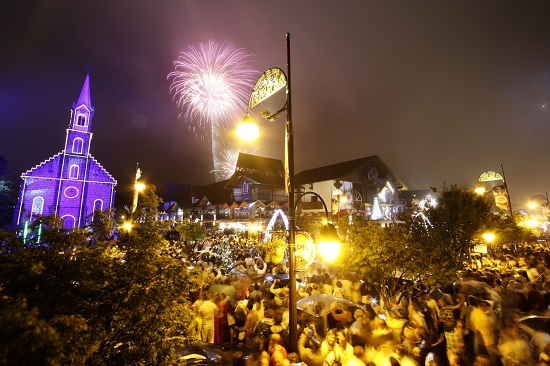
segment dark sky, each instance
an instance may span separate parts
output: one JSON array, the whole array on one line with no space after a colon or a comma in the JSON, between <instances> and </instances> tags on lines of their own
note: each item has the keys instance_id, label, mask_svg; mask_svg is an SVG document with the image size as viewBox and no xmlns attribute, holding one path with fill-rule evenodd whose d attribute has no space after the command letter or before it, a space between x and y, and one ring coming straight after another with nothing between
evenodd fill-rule
<instances>
[{"instance_id":1,"label":"dark sky","mask_svg":"<svg viewBox=\"0 0 550 366\"><path fill-rule=\"evenodd\" d=\"M16 176L62 150L71 105L78 97L85 75L84 65L91 64L95 69L91 75L92 103L95 108L91 154L117 179L119 193L131 186L136 162L143 168L144 178L162 190L166 181L201 184L213 182L210 145L188 130L191 122L178 117L180 111L172 100L167 77L180 53L209 40L230 42L252 54L253 66L260 72L274 66L286 69L285 32L292 33L293 122L295 131L296 171L377 154L410 189L423 189L446 182L474 185L478 176L486 170L499 171L503 164L514 208L523 207L532 196L550 189L550 151L547 144L550 128L550 2L546 1L260 1L148 0L3 1L0 7L0 155L5 156ZM263 128L270 136L261 141L258 155L283 159L283 120Z\"/></svg>"}]
</instances>

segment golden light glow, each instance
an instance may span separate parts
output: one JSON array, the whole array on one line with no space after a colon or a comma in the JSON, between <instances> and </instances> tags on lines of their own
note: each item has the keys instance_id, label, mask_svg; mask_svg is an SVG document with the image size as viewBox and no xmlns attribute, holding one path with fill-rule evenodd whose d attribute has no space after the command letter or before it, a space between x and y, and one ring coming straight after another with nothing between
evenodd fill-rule
<instances>
[{"instance_id":1,"label":"golden light glow","mask_svg":"<svg viewBox=\"0 0 550 366\"><path fill-rule=\"evenodd\" d=\"M532 201L528 203L528 206L531 208L535 208L537 207L537 203Z\"/></svg>"},{"instance_id":2,"label":"golden light glow","mask_svg":"<svg viewBox=\"0 0 550 366\"><path fill-rule=\"evenodd\" d=\"M321 242L316 245L321 256L326 260L330 262L331 262L337 258L340 251L340 243L338 242Z\"/></svg>"},{"instance_id":3,"label":"golden light glow","mask_svg":"<svg viewBox=\"0 0 550 366\"><path fill-rule=\"evenodd\" d=\"M489 243L493 242L495 238L495 234L493 233L483 233L482 235L485 242Z\"/></svg>"},{"instance_id":4,"label":"golden light glow","mask_svg":"<svg viewBox=\"0 0 550 366\"><path fill-rule=\"evenodd\" d=\"M475 193L479 195L483 195L484 194L486 190L485 187L481 186L477 186L474 191Z\"/></svg>"},{"instance_id":5,"label":"golden light glow","mask_svg":"<svg viewBox=\"0 0 550 366\"><path fill-rule=\"evenodd\" d=\"M135 189L139 192L143 191L145 188L146 187L145 184L138 182L134 184Z\"/></svg>"},{"instance_id":6,"label":"golden light glow","mask_svg":"<svg viewBox=\"0 0 550 366\"><path fill-rule=\"evenodd\" d=\"M317 238L317 248L321 256L326 260L330 262L338 257L340 250L340 239L338 235L337 231L334 225L330 224L325 224L321 229L318 237Z\"/></svg>"},{"instance_id":7,"label":"golden light glow","mask_svg":"<svg viewBox=\"0 0 550 366\"><path fill-rule=\"evenodd\" d=\"M525 222L526 226L530 228L536 227L537 225L537 221L532 219L527 219Z\"/></svg>"},{"instance_id":8,"label":"golden light glow","mask_svg":"<svg viewBox=\"0 0 550 366\"><path fill-rule=\"evenodd\" d=\"M248 114L237 127L236 133L239 138L245 141L250 141L256 139L259 135L259 127L252 119Z\"/></svg>"},{"instance_id":9,"label":"golden light glow","mask_svg":"<svg viewBox=\"0 0 550 366\"><path fill-rule=\"evenodd\" d=\"M340 198L340 203L344 204L347 203L347 198L345 195Z\"/></svg>"},{"instance_id":10,"label":"golden light glow","mask_svg":"<svg viewBox=\"0 0 550 366\"><path fill-rule=\"evenodd\" d=\"M125 223L124 221L123 228L127 231L131 231L132 227L132 223L128 221L126 221Z\"/></svg>"}]
</instances>

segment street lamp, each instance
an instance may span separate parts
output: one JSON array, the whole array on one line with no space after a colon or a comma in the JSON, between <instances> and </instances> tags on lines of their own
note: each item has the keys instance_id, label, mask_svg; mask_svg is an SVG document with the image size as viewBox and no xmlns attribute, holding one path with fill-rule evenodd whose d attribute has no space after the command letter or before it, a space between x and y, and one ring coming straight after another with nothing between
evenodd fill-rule
<instances>
[{"instance_id":1,"label":"street lamp","mask_svg":"<svg viewBox=\"0 0 550 366\"><path fill-rule=\"evenodd\" d=\"M284 111L286 112L285 145L285 184L288 196L289 210L288 216L289 228L289 242L288 246L289 260L289 338L290 352L296 352L297 344L297 308L295 246L295 205L294 164L294 152L292 119L291 88L290 47L290 33L286 33L287 73L278 68L271 68L267 70L260 76L253 89L249 99L247 114L243 121L237 128L237 135L242 138L248 140L257 137L259 129L250 116L250 109L271 96L286 86L286 102L284 106L275 113L262 113L262 117L270 121L274 121L276 117Z\"/></svg>"},{"instance_id":2,"label":"street lamp","mask_svg":"<svg viewBox=\"0 0 550 366\"><path fill-rule=\"evenodd\" d=\"M536 195L532 197L529 203L529 207L532 208L542 207L544 209L545 207L548 208L550 202L549 201L548 194L546 190L545 195ZM543 199L546 201L544 202L539 204L536 200Z\"/></svg>"},{"instance_id":3,"label":"street lamp","mask_svg":"<svg viewBox=\"0 0 550 366\"><path fill-rule=\"evenodd\" d=\"M325 221L323 225L320 230L320 232L316 239L317 244L317 248L322 257L327 261L332 262L338 255L340 251L341 246L340 241L336 228L332 223L328 222L328 210L326 204L323 199L320 195L312 191L308 191L303 193L295 199L299 202L302 197L308 194L312 194L319 198L323 206L325 213Z\"/></svg>"},{"instance_id":4,"label":"street lamp","mask_svg":"<svg viewBox=\"0 0 550 366\"><path fill-rule=\"evenodd\" d=\"M130 210L130 222L133 223L133 215L135 212L137 208L139 192L140 192L144 190L146 186L140 180L142 172L137 163L136 165L136 172L134 184L134 188L133 201L132 206Z\"/></svg>"}]
</instances>

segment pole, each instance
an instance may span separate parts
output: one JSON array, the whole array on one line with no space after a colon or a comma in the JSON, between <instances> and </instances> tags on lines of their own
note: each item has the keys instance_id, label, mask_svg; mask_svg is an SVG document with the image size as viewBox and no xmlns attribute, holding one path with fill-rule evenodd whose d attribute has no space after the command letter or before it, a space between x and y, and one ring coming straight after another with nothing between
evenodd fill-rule
<instances>
[{"instance_id":1,"label":"pole","mask_svg":"<svg viewBox=\"0 0 550 366\"><path fill-rule=\"evenodd\" d=\"M288 166L288 191L289 213L288 222L289 220L289 353L297 352L297 314L296 275L295 271L296 267L295 258L295 205L294 166L294 155L293 132L292 120L291 87L290 41L290 33L286 33L287 59L287 81L286 100L287 104L286 115L286 143Z\"/></svg>"},{"instance_id":2,"label":"pole","mask_svg":"<svg viewBox=\"0 0 550 366\"><path fill-rule=\"evenodd\" d=\"M513 213L511 201L509 191L507 185L503 167L503 165L504 164L500 163L502 174L503 179L504 187L506 191L507 196L509 205L509 211L510 217L513 217Z\"/></svg>"}]
</instances>

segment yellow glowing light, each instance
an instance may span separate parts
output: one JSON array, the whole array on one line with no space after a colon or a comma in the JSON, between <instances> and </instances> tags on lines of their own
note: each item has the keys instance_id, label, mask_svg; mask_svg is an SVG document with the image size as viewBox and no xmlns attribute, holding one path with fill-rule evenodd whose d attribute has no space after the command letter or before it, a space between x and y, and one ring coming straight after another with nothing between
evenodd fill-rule
<instances>
[{"instance_id":1,"label":"yellow glowing light","mask_svg":"<svg viewBox=\"0 0 550 366\"><path fill-rule=\"evenodd\" d=\"M139 192L143 191L145 188L146 187L145 184L138 182L134 184L135 189Z\"/></svg>"},{"instance_id":2,"label":"yellow glowing light","mask_svg":"<svg viewBox=\"0 0 550 366\"><path fill-rule=\"evenodd\" d=\"M347 203L347 198L346 196L342 196L340 199L340 203L344 204Z\"/></svg>"},{"instance_id":3,"label":"yellow glowing light","mask_svg":"<svg viewBox=\"0 0 550 366\"><path fill-rule=\"evenodd\" d=\"M531 208L535 208L537 207L537 203L530 201L532 202L529 202L528 206Z\"/></svg>"},{"instance_id":4,"label":"yellow glowing light","mask_svg":"<svg viewBox=\"0 0 550 366\"><path fill-rule=\"evenodd\" d=\"M338 257L340 250L340 240L336 228L331 224L327 224L322 227L319 235L317 239L317 247L320 254L324 259L330 262Z\"/></svg>"},{"instance_id":5,"label":"yellow glowing light","mask_svg":"<svg viewBox=\"0 0 550 366\"><path fill-rule=\"evenodd\" d=\"M130 231L132 228L132 223L128 221L126 222L124 222L123 227L126 231Z\"/></svg>"},{"instance_id":6,"label":"yellow glowing light","mask_svg":"<svg viewBox=\"0 0 550 366\"><path fill-rule=\"evenodd\" d=\"M479 195L483 195L485 193L486 189L484 187L480 186L479 186L475 188L474 192Z\"/></svg>"},{"instance_id":7,"label":"yellow glowing light","mask_svg":"<svg viewBox=\"0 0 550 366\"><path fill-rule=\"evenodd\" d=\"M537 222L536 221L532 219L529 219L525 221L526 226L530 228L536 227L537 226Z\"/></svg>"},{"instance_id":8,"label":"yellow glowing light","mask_svg":"<svg viewBox=\"0 0 550 366\"><path fill-rule=\"evenodd\" d=\"M321 242L317 244L317 247L321 256L326 260L330 262L331 262L337 258L340 251L340 243L338 242Z\"/></svg>"},{"instance_id":9,"label":"yellow glowing light","mask_svg":"<svg viewBox=\"0 0 550 366\"><path fill-rule=\"evenodd\" d=\"M236 133L239 138L245 141L255 140L259 135L259 127L252 119L248 114L237 127Z\"/></svg>"},{"instance_id":10,"label":"yellow glowing light","mask_svg":"<svg viewBox=\"0 0 550 366\"><path fill-rule=\"evenodd\" d=\"M495 234L493 233L483 233L483 235L482 235L484 240L489 243L493 242L495 238Z\"/></svg>"}]
</instances>

